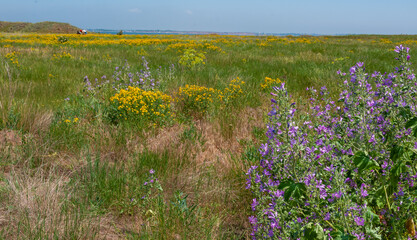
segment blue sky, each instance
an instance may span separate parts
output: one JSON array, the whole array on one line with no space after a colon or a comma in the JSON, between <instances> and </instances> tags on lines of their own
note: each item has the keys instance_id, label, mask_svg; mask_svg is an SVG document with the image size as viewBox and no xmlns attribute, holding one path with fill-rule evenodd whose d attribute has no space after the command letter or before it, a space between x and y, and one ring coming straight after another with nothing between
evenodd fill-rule
<instances>
[{"instance_id":1,"label":"blue sky","mask_svg":"<svg viewBox=\"0 0 417 240\"><path fill-rule=\"evenodd\" d=\"M356 34L417 34L417 0L352 0L348 1L342 0L228 0L146 0L4 0L0 0L0 21L18 21L29 22L52 21L67 22L81 28L132 29L187 30L196 31L244 32L341 34L349 33Z\"/></svg>"}]
</instances>

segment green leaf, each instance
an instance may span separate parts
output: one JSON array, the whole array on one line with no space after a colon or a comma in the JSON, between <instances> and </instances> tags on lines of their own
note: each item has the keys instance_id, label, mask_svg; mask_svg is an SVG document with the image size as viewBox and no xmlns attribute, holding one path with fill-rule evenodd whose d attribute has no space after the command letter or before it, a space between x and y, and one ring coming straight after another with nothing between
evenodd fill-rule
<instances>
[{"instance_id":1,"label":"green leaf","mask_svg":"<svg viewBox=\"0 0 417 240\"><path fill-rule=\"evenodd\" d=\"M375 225L379 224L380 222L379 215L378 215L373 212L371 208L367 207L367 211L365 213L365 219L366 223L371 223Z\"/></svg>"},{"instance_id":2,"label":"green leaf","mask_svg":"<svg viewBox=\"0 0 417 240\"><path fill-rule=\"evenodd\" d=\"M395 162L399 159L404 155L405 151L404 147L396 145L394 145L391 150L390 155L390 159L394 162Z\"/></svg>"},{"instance_id":3,"label":"green leaf","mask_svg":"<svg viewBox=\"0 0 417 240\"><path fill-rule=\"evenodd\" d=\"M404 162L400 162L396 164L392 167L390 172L392 176L397 177L398 177L402 174L401 173L407 172L408 169L407 168Z\"/></svg>"},{"instance_id":4,"label":"green leaf","mask_svg":"<svg viewBox=\"0 0 417 240\"><path fill-rule=\"evenodd\" d=\"M372 239L382 239L381 236L376 229L372 229L368 227L366 227L365 230L366 230L366 234L367 234L373 237Z\"/></svg>"},{"instance_id":5,"label":"green leaf","mask_svg":"<svg viewBox=\"0 0 417 240\"><path fill-rule=\"evenodd\" d=\"M336 225L335 224L335 229L330 233L331 237L335 240L343 240L347 239L344 232L344 228L342 226Z\"/></svg>"},{"instance_id":6,"label":"green leaf","mask_svg":"<svg viewBox=\"0 0 417 240\"><path fill-rule=\"evenodd\" d=\"M279 186L278 187L279 190L283 190L284 191L289 188L293 183L294 185L294 181L290 180L285 181L281 182Z\"/></svg>"},{"instance_id":7,"label":"green leaf","mask_svg":"<svg viewBox=\"0 0 417 240\"><path fill-rule=\"evenodd\" d=\"M295 183L291 180L289 180L282 183L277 188L284 191L284 200L287 201L292 197L293 198L296 200L300 199L301 197L306 195L306 187L304 183Z\"/></svg>"},{"instance_id":8,"label":"green leaf","mask_svg":"<svg viewBox=\"0 0 417 240\"><path fill-rule=\"evenodd\" d=\"M373 198L373 203L377 205L379 208L383 208L384 207L386 203L385 192L384 188L381 185L375 192L374 194L371 194L372 200Z\"/></svg>"},{"instance_id":9,"label":"green leaf","mask_svg":"<svg viewBox=\"0 0 417 240\"><path fill-rule=\"evenodd\" d=\"M379 168L379 164L374 160L370 159L370 157L365 153L361 151L358 152L357 151L353 157L353 161L359 172L360 172L371 169L377 169Z\"/></svg>"},{"instance_id":10,"label":"green leaf","mask_svg":"<svg viewBox=\"0 0 417 240\"><path fill-rule=\"evenodd\" d=\"M346 233L346 234L341 230L335 230L330 233L330 234L333 239L334 240L352 240L357 238L353 236L350 236L350 235Z\"/></svg>"},{"instance_id":11,"label":"green leaf","mask_svg":"<svg viewBox=\"0 0 417 240\"><path fill-rule=\"evenodd\" d=\"M292 197L296 199L298 199L305 195L307 190L305 184L303 183L295 183L297 184L293 184L289 189L292 193Z\"/></svg>"},{"instance_id":12,"label":"green leaf","mask_svg":"<svg viewBox=\"0 0 417 240\"><path fill-rule=\"evenodd\" d=\"M407 129L411 128L412 131L414 136L417 137L417 117L415 117L411 119L406 123L406 127Z\"/></svg>"},{"instance_id":13,"label":"green leaf","mask_svg":"<svg viewBox=\"0 0 417 240\"><path fill-rule=\"evenodd\" d=\"M389 195L390 195L397 191L398 186L398 182L402 173L407 172L408 169L403 161L399 162L392 167L390 171L390 184L387 190L388 194Z\"/></svg>"},{"instance_id":14,"label":"green leaf","mask_svg":"<svg viewBox=\"0 0 417 240\"><path fill-rule=\"evenodd\" d=\"M391 142L393 138L393 134L392 131L387 130L386 134L385 135L385 139L383 143L386 144L384 143Z\"/></svg>"},{"instance_id":15,"label":"green leaf","mask_svg":"<svg viewBox=\"0 0 417 240\"><path fill-rule=\"evenodd\" d=\"M407 119L413 116L412 112L411 111L409 106L405 107L399 107L399 115L406 119Z\"/></svg>"},{"instance_id":16,"label":"green leaf","mask_svg":"<svg viewBox=\"0 0 417 240\"><path fill-rule=\"evenodd\" d=\"M342 240L343 234L341 231L337 230L338 231L333 231L330 233L331 237L335 240Z\"/></svg>"},{"instance_id":17,"label":"green leaf","mask_svg":"<svg viewBox=\"0 0 417 240\"><path fill-rule=\"evenodd\" d=\"M327 238L322 227L317 223L313 225L311 224L313 223L310 223L306 225L305 234L305 238L310 240L326 240Z\"/></svg>"}]
</instances>

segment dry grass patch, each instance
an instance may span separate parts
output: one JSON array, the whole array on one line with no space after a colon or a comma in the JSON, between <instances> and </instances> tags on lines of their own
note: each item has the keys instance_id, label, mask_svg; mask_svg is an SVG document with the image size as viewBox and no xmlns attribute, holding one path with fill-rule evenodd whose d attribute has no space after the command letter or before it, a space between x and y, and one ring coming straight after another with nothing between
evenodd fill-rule
<instances>
[{"instance_id":1,"label":"dry grass patch","mask_svg":"<svg viewBox=\"0 0 417 240\"><path fill-rule=\"evenodd\" d=\"M4 164L6 164L5 160L16 159L19 154L19 148L22 144L22 139L19 133L16 131L4 129L0 131L0 161L0 166Z\"/></svg>"},{"instance_id":2,"label":"dry grass patch","mask_svg":"<svg viewBox=\"0 0 417 240\"><path fill-rule=\"evenodd\" d=\"M74 207L70 200L75 189L74 187L69 187L68 183L69 179L65 175L56 176L51 172L44 172L39 169L36 173L24 172L14 172L7 177L6 196L2 201L3 207L0 212L0 219L2 220L4 229L7 229L3 233L7 239L50 239L54 238L63 239L69 238L86 239L92 238L98 230L99 224L95 218L90 218Z\"/></svg>"}]
</instances>

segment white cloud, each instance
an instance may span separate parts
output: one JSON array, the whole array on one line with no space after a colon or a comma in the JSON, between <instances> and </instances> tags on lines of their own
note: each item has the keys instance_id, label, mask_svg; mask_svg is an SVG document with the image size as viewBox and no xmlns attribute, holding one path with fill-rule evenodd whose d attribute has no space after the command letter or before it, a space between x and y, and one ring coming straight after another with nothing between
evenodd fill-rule
<instances>
[{"instance_id":1,"label":"white cloud","mask_svg":"<svg viewBox=\"0 0 417 240\"><path fill-rule=\"evenodd\" d=\"M192 15L194 13L190 10L186 10L186 12L188 15Z\"/></svg>"},{"instance_id":2,"label":"white cloud","mask_svg":"<svg viewBox=\"0 0 417 240\"><path fill-rule=\"evenodd\" d=\"M127 10L132 13L140 13L143 11L141 9L137 8L134 8Z\"/></svg>"}]
</instances>

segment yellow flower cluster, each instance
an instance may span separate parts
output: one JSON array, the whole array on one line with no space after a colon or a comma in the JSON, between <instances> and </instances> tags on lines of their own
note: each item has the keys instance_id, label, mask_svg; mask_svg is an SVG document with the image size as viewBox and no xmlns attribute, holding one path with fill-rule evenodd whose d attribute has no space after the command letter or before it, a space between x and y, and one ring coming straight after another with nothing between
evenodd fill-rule
<instances>
[{"instance_id":1,"label":"yellow flower cluster","mask_svg":"<svg viewBox=\"0 0 417 240\"><path fill-rule=\"evenodd\" d=\"M381 38L380 41L382 44L390 44L393 42L388 39L382 38Z\"/></svg>"},{"instance_id":2,"label":"yellow flower cluster","mask_svg":"<svg viewBox=\"0 0 417 240\"><path fill-rule=\"evenodd\" d=\"M310 44L314 42L314 39L313 41L307 38L296 38L295 41L295 43L303 43Z\"/></svg>"},{"instance_id":3,"label":"yellow flower cluster","mask_svg":"<svg viewBox=\"0 0 417 240\"><path fill-rule=\"evenodd\" d=\"M220 52L221 53L225 53L225 51L224 51L219 47L210 43L205 43L204 46L205 49L207 50Z\"/></svg>"},{"instance_id":4,"label":"yellow flower cluster","mask_svg":"<svg viewBox=\"0 0 417 240\"><path fill-rule=\"evenodd\" d=\"M231 101L231 100L235 99L240 96L243 95L242 85L246 84L245 83L243 80L242 82L238 76L237 78L232 80L229 84L228 87L225 88L221 95L220 100L222 100L226 102L226 103Z\"/></svg>"},{"instance_id":5,"label":"yellow flower cluster","mask_svg":"<svg viewBox=\"0 0 417 240\"><path fill-rule=\"evenodd\" d=\"M226 104L230 103L235 99L244 94L242 87L245 83L243 80L242 82L238 76L235 80L234 78L223 91L217 89L204 87L205 86L191 85L185 85L185 87L180 87L175 100L178 104L179 108L184 112L189 113L203 114L207 112L211 105L216 102Z\"/></svg>"},{"instance_id":6,"label":"yellow flower cluster","mask_svg":"<svg viewBox=\"0 0 417 240\"><path fill-rule=\"evenodd\" d=\"M286 44L291 43L299 43L308 44L319 43L323 43L323 40L320 39L316 37L296 37L290 36L286 37L268 36L266 40L267 43L261 43L257 45L264 46L270 46L266 44L274 42Z\"/></svg>"},{"instance_id":7,"label":"yellow flower cluster","mask_svg":"<svg viewBox=\"0 0 417 240\"><path fill-rule=\"evenodd\" d=\"M79 120L79 118L75 117L72 121L69 119L64 120L64 122L69 124L69 123L73 122L71 123L77 123Z\"/></svg>"},{"instance_id":8,"label":"yellow flower cluster","mask_svg":"<svg viewBox=\"0 0 417 240\"><path fill-rule=\"evenodd\" d=\"M137 87L133 87L129 86L128 89L123 89L109 99L111 102L116 105L119 119L129 120L127 119L135 120L144 119L149 120L155 123L162 123L173 116L171 110L171 106L172 98L169 96L159 91L146 91L141 89Z\"/></svg>"},{"instance_id":9,"label":"yellow flower cluster","mask_svg":"<svg viewBox=\"0 0 417 240\"><path fill-rule=\"evenodd\" d=\"M18 67L20 66L18 59L18 57L16 56L20 55L20 53L15 51L14 51L10 53L7 53L5 56L6 59L10 60L10 62L14 65Z\"/></svg>"},{"instance_id":10,"label":"yellow flower cluster","mask_svg":"<svg viewBox=\"0 0 417 240\"><path fill-rule=\"evenodd\" d=\"M211 51L216 51L221 53L225 53L221 48L211 43L201 41L205 43L197 43L197 42L193 40L188 40L190 41L176 43L168 45L168 47L164 50L166 51L173 50L177 50L178 52L182 52L186 50L187 49L203 49Z\"/></svg>"},{"instance_id":11,"label":"yellow flower cluster","mask_svg":"<svg viewBox=\"0 0 417 240\"><path fill-rule=\"evenodd\" d=\"M400 44L408 46L413 44L417 44L417 41L415 40L404 40L406 41L402 41L398 43L395 44Z\"/></svg>"},{"instance_id":12,"label":"yellow flower cluster","mask_svg":"<svg viewBox=\"0 0 417 240\"><path fill-rule=\"evenodd\" d=\"M193 41L189 41L191 42L183 43L184 42L170 44L165 50L166 51L173 50L177 50L181 52L185 49L190 49L198 47L196 43Z\"/></svg>"},{"instance_id":13,"label":"yellow flower cluster","mask_svg":"<svg viewBox=\"0 0 417 240\"><path fill-rule=\"evenodd\" d=\"M267 42L261 42L257 44L258 46L263 47L268 47L272 45Z\"/></svg>"},{"instance_id":14,"label":"yellow flower cluster","mask_svg":"<svg viewBox=\"0 0 417 240\"><path fill-rule=\"evenodd\" d=\"M138 52L137 50L137 54L141 56L148 56L149 55L142 47Z\"/></svg>"},{"instance_id":15,"label":"yellow flower cluster","mask_svg":"<svg viewBox=\"0 0 417 240\"><path fill-rule=\"evenodd\" d=\"M214 38L211 42L214 44L215 44L219 43L224 44L230 47L231 46L235 46L250 42L253 40L249 40L245 39L247 37L245 36L235 36L229 35L231 36L214 36Z\"/></svg>"},{"instance_id":16,"label":"yellow flower cluster","mask_svg":"<svg viewBox=\"0 0 417 240\"><path fill-rule=\"evenodd\" d=\"M265 79L263 83L261 85L262 90L267 90L274 86L280 85L281 81L279 78L273 79L269 77L265 77Z\"/></svg>"},{"instance_id":17,"label":"yellow flower cluster","mask_svg":"<svg viewBox=\"0 0 417 240\"><path fill-rule=\"evenodd\" d=\"M180 87L175 100L183 111L187 113L194 112L201 114L203 114L207 111L209 107L217 97L220 91L202 86L192 85L185 85L185 87Z\"/></svg>"},{"instance_id":18,"label":"yellow flower cluster","mask_svg":"<svg viewBox=\"0 0 417 240\"><path fill-rule=\"evenodd\" d=\"M65 59L72 59L73 57L70 53L63 51L62 53L54 54L53 53L53 58L54 60Z\"/></svg>"},{"instance_id":19,"label":"yellow flower cluster","mask_svg":"<svg viewBox=\"0 0 417 240\"><path fill-rule=\"evenodd\" d=\"M240 36L230 35L226 36L213 34L209 35L192 36L192 37L180 35L125 35L93 34L86 35L66 34L35 34L3 35L0 39L0 45L6 46L26 45L31 45L78 46L82 47L87 46L107 46L111 45L144 46L152 46L156 49L175 50L182 52L186 49L193 48L198 50L224 52L221 47L225 46L230 47L241 45L252 44L256 45L261 48L272 46L279 44L312 44L328 42L344 42L348 43L357 42L361 43L366 42L381 44L391 44L391 40L384 38L350 39L340 39L323 37L307 36L288 36L284 37L278 36ZM406 45L417 44L417 40L396 41L395 44L401 44Z\"/></svg>"},{"instance_id":20,"label":"yellow flower cluster","mask_svg":"<svg viewBox=\"0 0 417 240\"><path fill-rule=\"evenodd\" d=\"M181 41L183 40L177 39L170 35L162 36L158 38L149 38L149 36L143 35L138 35L122 36L106 34L91 34L87 35L65 34L61 35L51 34L22 34L17 37L15 36L9 36L0 39L0 43L14 43L23 44L38 45L36 44L45 45L62 45L63 43L66 45L77 46L100 45L104 46L111 45L127 45L131 46L150 45L169 44ZM64 38L68 40L64 42L57 41L59 38Z\"/></svg>"},{"instance_id":21,"label":"yellow flower cluster","mask_svg":"<svg viewBox=\"0 0 417 240\"><path fill-rule=\"evenodd\" d=\"M77 118L76 116L75 119L74 117L72 121L71 118L65 119L63 122L67 124L73 123L77 123L79 120L78 116ZM61 121L57 122L60 123L61 123Z\"/></svg>"},{"instance_id":22,"label":"yellow flower cluster","mask_svg":"<svg viewBox=\"0 0 417 240\"><path fill-rule=\"evenodd\" d=\"M104 61L110 62L112 58L111 58L109 54L105 55L102 56L102 57Z\"/></svg>"}]
</instances>

